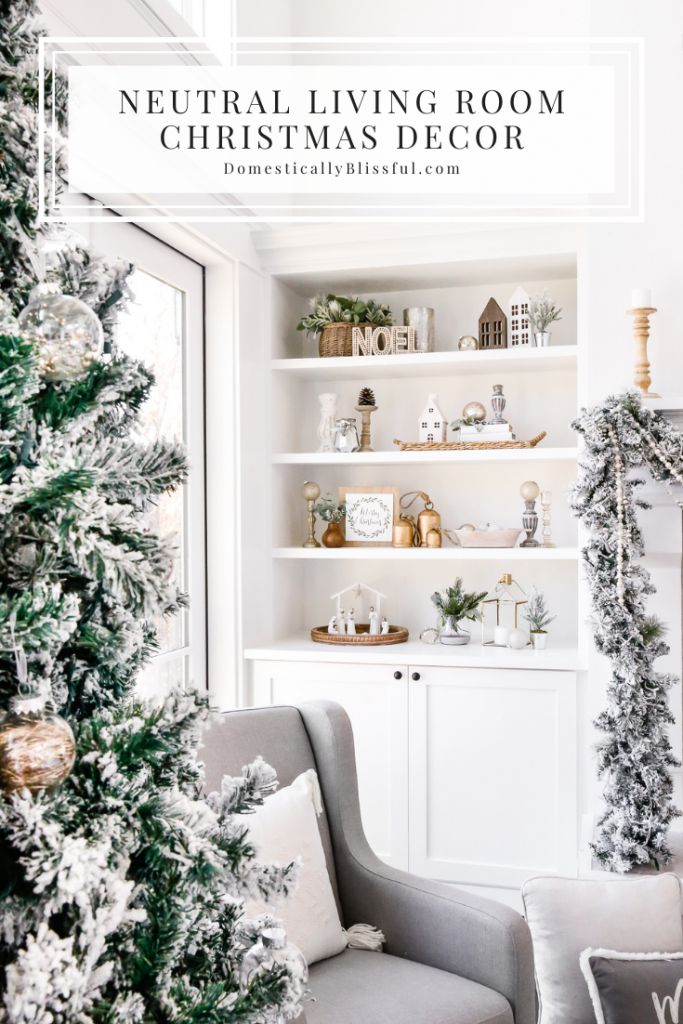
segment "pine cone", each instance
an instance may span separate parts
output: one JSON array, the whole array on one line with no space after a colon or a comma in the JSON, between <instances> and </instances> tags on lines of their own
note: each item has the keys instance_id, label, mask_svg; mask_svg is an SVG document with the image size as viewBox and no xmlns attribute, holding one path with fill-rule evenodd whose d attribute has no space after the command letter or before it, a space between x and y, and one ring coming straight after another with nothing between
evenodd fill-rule
<instances>
[{"instance_id":1,"label":"pine cone","mask_svg":"<svg viewBox=\"0 0 683 1024\"><path fill-rule=\"evenodd\" d=\"M365 387L360 390L358 401L358 406L375 406L375 395L371 388Z\"/></svg>"}]
</instances>

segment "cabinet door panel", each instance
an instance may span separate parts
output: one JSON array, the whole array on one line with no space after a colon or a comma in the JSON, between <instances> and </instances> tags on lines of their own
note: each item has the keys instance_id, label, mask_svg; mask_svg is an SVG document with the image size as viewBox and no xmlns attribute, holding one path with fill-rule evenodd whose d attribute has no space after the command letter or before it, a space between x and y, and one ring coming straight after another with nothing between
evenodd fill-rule
<instances>
[{"instance_id":1,"label":"cabinet door panel","mask_svg":"<svg viewBox=\"0 0 683 1024\"><path fill-rule=\"evenodd\" d=\"M410 683L410 870L449 881L477 884L515 886L534 873L572 873L576 870L575 675L557 672L410 667L419 673L419 681Z\"/></svg>"},{"instance_id":2,"label":"cabinet door panel","mask_svg":"<svg viewBox=\"0 0 683 1024\"><path fill-rule=\"evenodd\" d=\"M369 843L380 858L395 866L406 867L408 858L408 771L407 731L408 697L405 666L383 666L316 663L256 662L253 667L253 701L257 704L290 704L323 699L335 701L345 708L353 726L362 820ZM394 679L394 672L401 672L401 680Z\"/></svg>"}]
</instances>

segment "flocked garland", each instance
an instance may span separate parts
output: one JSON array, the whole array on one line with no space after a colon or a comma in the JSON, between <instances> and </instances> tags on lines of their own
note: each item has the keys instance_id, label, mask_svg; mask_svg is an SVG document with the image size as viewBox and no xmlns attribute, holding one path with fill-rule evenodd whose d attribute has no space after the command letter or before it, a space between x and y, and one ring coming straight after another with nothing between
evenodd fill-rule
<instances>
[{"instance_id":1,"label":"flocked garland","mask_svg":"<svg viewBox=\"0 0 683 1024\"><path fill-rule=\"evenodd\" d=\"M644 468L664 484L683 484L683 436L665 417L644 407L637 394L628 393L582 413L572 426L584 437L585 449L572 499L572 507L591 534L582 552L592 599L596 648L610 659L612 672L607 705L595 724L606 735L598 747L598 774L605 780L604 794L606 805L592 850L606 868L622 872L647 863L659 867L671 858L666 836L672 819L680 813L674 806L671 768L677 765L667 732L674 720L667 696L677 677L656 671L654 662L668 651L662 622L647 614L646 599L655 592L648 572L637 560L645 553L636 510L651 507L637 496L637 488L643 481L629 477L629 469Z\"/></svg>"}]
</instances>

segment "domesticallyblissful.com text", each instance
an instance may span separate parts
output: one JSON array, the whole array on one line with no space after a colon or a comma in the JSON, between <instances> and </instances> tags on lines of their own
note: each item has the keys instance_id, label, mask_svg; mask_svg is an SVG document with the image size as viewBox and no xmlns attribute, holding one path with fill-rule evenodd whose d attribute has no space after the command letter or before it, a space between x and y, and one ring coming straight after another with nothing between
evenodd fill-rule
<instances>
[{"instance_id":1,"label":"domesticallyblissful.com text","mask_svg":"<svg viewBox=\"0 0 683 1024\"><path fill-rule=\"evenodd\" d=\"M359 176L412 176L429 175L437 177L446 176L456 176L460 174L459 164L441 163L419 165L414 161L403 162L397 161L382 164L365 161L348 161L336 163L327 159L315 162L288 161L281 163L256 164L228 162L224 163L224 175L245 177L258 176L324 176L336 178Z\"/></svg>"}]
</instances>

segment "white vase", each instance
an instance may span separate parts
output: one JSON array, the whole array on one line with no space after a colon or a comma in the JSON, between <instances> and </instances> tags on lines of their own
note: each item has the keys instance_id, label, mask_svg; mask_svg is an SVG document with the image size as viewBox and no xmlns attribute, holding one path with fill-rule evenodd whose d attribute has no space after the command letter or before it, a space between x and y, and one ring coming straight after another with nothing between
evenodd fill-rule
<instances>
[{"instance_id":1,"label":"white vase","mask_svg":"<svg viewBox=\"0 0 683 1024\"><path fill-rule=\"evenodd\" d=\"M439 637L440 643L446 645L459 646L468 644L471 638L469 632L461 628L460 623L456 621L455 616L447 615Z\"/></svg>"},{"instance_id":2,"label":"white vase","mask_svg":"<svg viewBox=\"0 0 683 1024\"><path fill-rule=\"evenodd\" d=\"M320 444L317 452L334 452L335 424L338 395L335 393L323 393L318 395L320 406L320 419L318 429L318 437Z\"/></svg>"},{"instance_id":3,"label":"white vase","mask_svg":"<svg viewBox=\"0 0 683 1024\"><path fill-rule=\"evenodd\" d=\"M548 347L550 344L551 332L546 331L544 332L535 332L534 335L535 342L537 347Z\"/></svg>"},{"instance_id":4,"label":"white vase","mask_svg":"<svg viewBox=\"0 0 683 1024\"><path fill-rule=\"evenodd\" d=\"M545 650L547 642L547 632L531 632L530 636L533 647L536 650Z\"/></svg>"}]
</instances>

